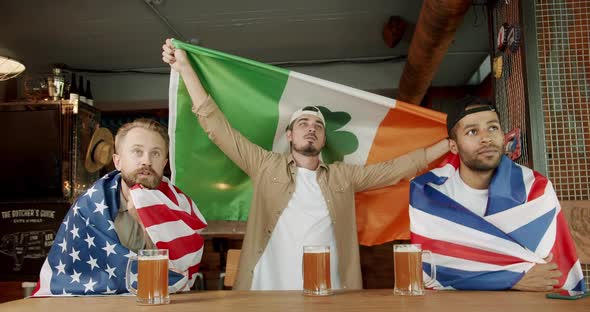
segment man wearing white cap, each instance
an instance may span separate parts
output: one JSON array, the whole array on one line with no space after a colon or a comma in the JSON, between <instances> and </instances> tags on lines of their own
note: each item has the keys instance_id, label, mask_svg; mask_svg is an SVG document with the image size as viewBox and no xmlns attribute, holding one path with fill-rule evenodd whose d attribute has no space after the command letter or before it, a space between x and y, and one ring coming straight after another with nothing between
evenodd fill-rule
<instances>
[{"instance_id":1,"label":"man wearing white cap","mask_svg":"<svg viewBox=\"0 0 590 312\"><path fill-rule=\"evenodd\" d=\"M302 245L329 245L331 249L331 277L333 289L349 288L360 289L362 284L354 203L355 192L388 186L415 175L427 167L428 163L440 157L448 151L448 141L444 140L426 149L421 149L386 162L366 166L350 165L339 162L328 165L320 161L320 153L326 142L325 119L317 106L307 106L293 113L286 131L286 137L291 146L289 154L281 154L265 150L249 141L231 126L212 98L204 90L184 51L175 48L169 39L163 46L163 60L181 75L193 102L193 110L210 139L251 178L254 191L234 289L241 290L302 290Z\"/></svg>"}]
</instances>

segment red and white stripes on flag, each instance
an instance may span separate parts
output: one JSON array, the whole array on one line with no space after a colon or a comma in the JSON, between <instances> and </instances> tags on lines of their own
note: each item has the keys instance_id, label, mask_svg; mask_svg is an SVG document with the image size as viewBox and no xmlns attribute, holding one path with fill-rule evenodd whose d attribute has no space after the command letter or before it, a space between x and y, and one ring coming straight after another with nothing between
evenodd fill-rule
<instances>
[{"instance_id":1,"label":"red and white stripes on flag","mask_svg":"<svg viewBox=\"0 0 590 312\"><path fill-rule=\"evenodd\" d=\"M536 264L546 263L545 259L551 254L562 275L554 287L569 290L585 290L584 278L571 236L556 195L549 180L533 170L519 165L504 157L492 178L488 191L488 201L484 216L477 215L451 198L451 179L456 178L460 162L458 155L450 155L440 167L414 179L410 187L410 218L412 242L422 244L423 249L432 251L436 269L435 289L456 289L491 290L510 289ZM426 261L423 268L425 274L430 275L430 264Z\"/></svg>"},{"instance_id":2,"label":"red and white stripes on flag","mask_svg":"<svg viewBox=\"0 0 590 312\"><path fill-rule=\"evenodd\" d=\"M203 253L204 240L199 233L208 225L194 202L171 183L167 178L163 176L163 180L157 190L147 189L138 184L131 189L131 196L139 216L153 243L160 249L169 249L170 268L179 272L188 272L188 288L193 286ZM181 286L186 283L186 279L176 284Z\"/></svg>"}]
</instances>

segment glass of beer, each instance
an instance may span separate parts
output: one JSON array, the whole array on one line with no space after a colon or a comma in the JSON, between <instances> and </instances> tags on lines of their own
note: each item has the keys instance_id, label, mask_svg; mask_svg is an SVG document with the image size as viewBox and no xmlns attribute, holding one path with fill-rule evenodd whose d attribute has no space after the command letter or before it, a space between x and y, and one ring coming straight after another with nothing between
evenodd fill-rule
<instances>
[{"instance_id":1,"label":"glass of beer","mask_svg":"<svg viewBox=\"0 0 590 312\"><path fill-rule=\"evenodd\" d=\"M326 296L332 294L331 286L330 255L330 246L303 246L303 294L310 296Z\"/></svg>"},{"instance_id":2,"label":"glass of beer","mask_svg":"<svg viewBox=\"0 0 590 312\"><path fill-rule=\"evenodd\" d=\"M395 280L394 293L396 295L405 295L416 296L424 294L423 267L422 260L423 254L428 254L431 259L431 278L428 282L433 282L436 278L436 266L431 252L427 250L423 251L420 244L405 244L401 245L393 245L394 271L394 276Z\"/></svg>"},{"instance_id":3,"label":"glass of beer","mask_svg":"<svg viewBox=\"0 0 590 312\"><path fill-rule=\"evenodd\" d=\"M139 251L137 256L130 257L127 267L126 274L126 284L129 291L136 296L136 302L143 305L153 305L166 304L170 303L170 299L168 289L168 249L143 249ZM131 279L132 263L137 261L137 288L133 288L133 282Z\"/></svg>"}]
</instances>

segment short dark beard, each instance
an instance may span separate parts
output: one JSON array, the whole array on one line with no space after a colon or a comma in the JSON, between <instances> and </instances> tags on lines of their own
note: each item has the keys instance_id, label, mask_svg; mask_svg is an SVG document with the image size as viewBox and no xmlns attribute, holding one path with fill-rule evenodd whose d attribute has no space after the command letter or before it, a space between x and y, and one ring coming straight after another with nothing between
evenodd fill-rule
<instances>
[{"instance_id":1,"label":"short dark beard","mask_svg":"<svg viewBox=\"0 0 590 312\"><path fill-rule=\"evenodd\" d=\"M294 145L293 146L293 150L297 152L302 155L310 157L311 156L316 156L320 154L321 150L317 149L311 144L309 144L303 148L299 148Z\"/></svg>"},{"instance_id":2,"label":"short dark beard","mask_svg":"<svg viewBox=\"0 0 590 312\"><path fill-rule=\"evenodd\" d=\"M477 172L486 172L491 170L495 170L499 165L501 161L502 157L502 155L499 156L497 161L489 165L482 162L476 159L467 159L463 157L462 156L460 152L460 156L464 164L470 169Z\"/></svg>"},{"instance_id":3,"label":"short dark beard","mask_svg":"<svg viewBox=\"0 0 590 312\"><path fill-rule=\"evenodd\" d=\"M296 146L291 140L289 143L290 147L290 151L291 153L294 151L302 155L309 157L316 156L320 154L323 147L326 145L327 139L328 138L324 137L324 143L319 149L314 147L312 142L307 141L305 146L301 148ZM313 134L314 137L317 141L317 135Z\"/></svg>"},{"instance_id":4,"label":"short dark beard","mask_svg":"<svg viewBox=\"0 0 590 312\"><path fill-rule=\"evenodd\" d=\"M129 188L130 188L137 184L140 184L146 188L151 189L156 189L160 184L162 180L162 176L158 174L150 167L142 167L128 174L124 172L121 172L122 178ZM151 175L146 178L139 178L139 173L143 171L149 171Z\"/></svg>"}]
</instances>

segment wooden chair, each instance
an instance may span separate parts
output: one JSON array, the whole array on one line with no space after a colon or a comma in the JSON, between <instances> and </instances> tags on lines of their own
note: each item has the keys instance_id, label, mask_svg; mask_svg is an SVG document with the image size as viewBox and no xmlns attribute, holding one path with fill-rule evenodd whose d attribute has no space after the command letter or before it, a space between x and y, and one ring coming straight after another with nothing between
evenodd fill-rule
<instances>
[{"instance_id":1,"label":"wooden chair","mask_svg":"<svg viewBox=\"0 0 590 312\"><path fill-rule=\"evenodd\" d=\"M580 260L586 281L586 285L590 288L590 207L590 200L583 201L560 201L564 215L567 220L570 231L571 234L576 246L578 256Z\"/></svg>"},{"instance_id":2,"label":"wooden chair","mask_svg":"<svg viewBox=\"0 0 590 312\"><path fill-rule=\"evenodd\" d=\"M225 272L220 274L220 281L219 285L222 285L226 287L233 287L237 273L238 267L241 251L240 249L229 249L227 253L226 268Z\"/></svg>"}]
</instances>

